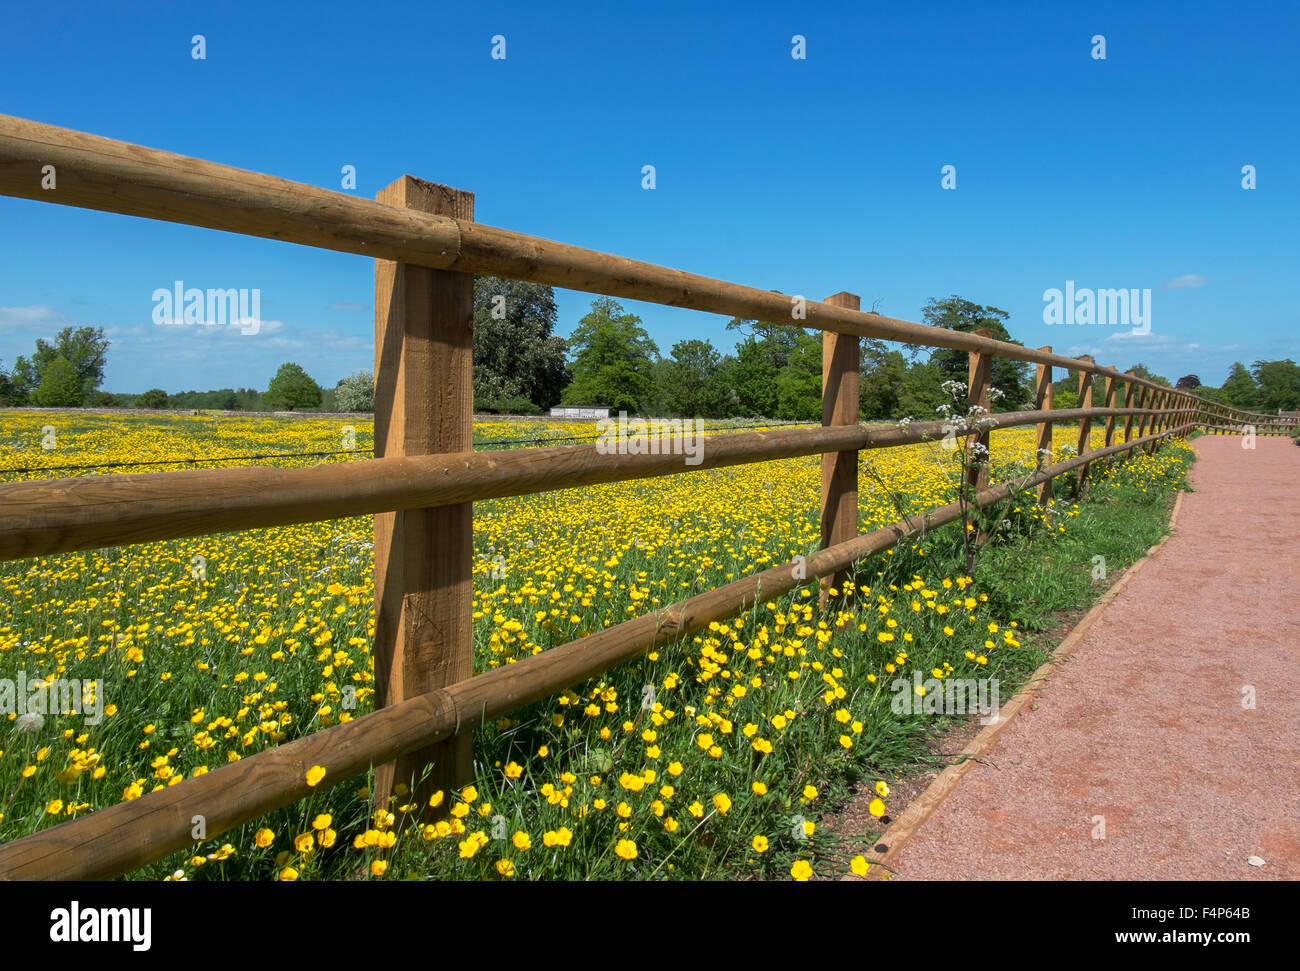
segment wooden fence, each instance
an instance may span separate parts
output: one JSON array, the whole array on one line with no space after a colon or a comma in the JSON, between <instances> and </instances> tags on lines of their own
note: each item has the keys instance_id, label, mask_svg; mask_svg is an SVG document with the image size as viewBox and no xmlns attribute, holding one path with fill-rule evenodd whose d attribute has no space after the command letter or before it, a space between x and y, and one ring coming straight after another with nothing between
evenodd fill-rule
<instances>
[{"instance_id":1,"label":"wooden fence","mask_svg":"<svg viewBox=\"0 0 1300 971\"><path fill-rule=\"evenodd\" d=\"M873 427L857 423L860 337L969 352L969 401L987 405L992 361L998 357L1037 364L1035 409L991 415L987 428L958 427L959 436L987 441L988 429L1035 425L1038 449L1051 449L1053 423L1079 422L1078 455L1041 468L1023 484L1046 502L1054 478L1072 472L1082 482L1091 464L1201 428L1283 434L1284 425L1096 364L994 339L861 312L857 295L841 292L820 302L785 296L474 223L472 194L406 176L384 189L373 201L0 114L0 194L205 227L358 254L375 259L375 459L309 468L246 467L0 483L0 560L369 514L375 517L376 711L148 794L0 846L0 877L12 879L97 879L113 877L193 846L193 816L202 815L210 838L309 795L307 769L318 764L328 770L318 789L342 783L376 766L375 801L385 807L395 784L425 775L413 798L468 782L473 729L801 585L820 580L824 592L859 559L962 516L958 502L868 534L857 533L857 452L938 439L954 430L939 421ZM823 331L823 427L707 436L700 464L687 466L680 455L606 455L593 444L487 452L472 451L472 285L475 272ZM472 677L472 513L474 501L817 454L823 455L821 549L801 564L785 563L522 660ZM1080 408L1052 409L1052 368L1078 373ZM1013 495L1011 484L989 487L986 468L971 479L980 507ZM1105 419L1105 447L1091 451L1091 422ZM57 189L42 188L46 167L55 166ZM1096 379L1104 406L1092 407Z\"/></svg>"}]
</instances>

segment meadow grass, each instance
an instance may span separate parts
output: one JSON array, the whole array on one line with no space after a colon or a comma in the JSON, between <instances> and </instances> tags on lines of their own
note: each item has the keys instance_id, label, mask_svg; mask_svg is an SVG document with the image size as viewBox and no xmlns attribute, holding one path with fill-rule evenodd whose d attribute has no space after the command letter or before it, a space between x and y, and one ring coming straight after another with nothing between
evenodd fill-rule
<instances>
[{"instance_id":1,"label":"meadow grass","mask_svg":"<svg viewBox=\"0 0 1300 971\"><path fill-rule=\"evenodd\" d=\"M775 599L494 723L476 735L474 785L441 795L445 815L434 823L401 825L418 808L399 799L376 811L364 776L318 790L311 798L133 873L131 878L240 879L370 878L497 879L697 879L836 875L858 855L816 825L855 788L876 787L875 815L889 813L889 783L923 759L929 739L950 717L895 710L896 678L998 679L1003 701L1047 655L1032 636L1060 610L1087 606L1106 585L1092 579L1098 555L1112 575L1140 556L1164 528L1170 496L1181 486L1191 451L1175 442L1153 455L1098 469L1086 496L1042 510L1022 494L992 513L993 535L968 578L955 526L858 562L852 600L819 612L815 586ZM372 520L351 519L0 563L0 678L102 680L103 720L49 713L35 730L12 713L0 729L0 838L6 842L371 711L373 703ZM814 457L475 503L475 670L507 664L817 548L819 461ZM5 411L0 418L0 480L42 475L4 471L67 464L337 449L347 421L332 417L58 416L54 449L40 445L49 414ZM860 530L866 531L952 499L953 455L927 444L861 454ZM1032 466L1033 428L993 432L994 481L1014 480ZM574 423L500 421L475 426L480 444L591 434ZM371 426L353 421L355 443L370 447Z\"/></svg>"}]
</instances>

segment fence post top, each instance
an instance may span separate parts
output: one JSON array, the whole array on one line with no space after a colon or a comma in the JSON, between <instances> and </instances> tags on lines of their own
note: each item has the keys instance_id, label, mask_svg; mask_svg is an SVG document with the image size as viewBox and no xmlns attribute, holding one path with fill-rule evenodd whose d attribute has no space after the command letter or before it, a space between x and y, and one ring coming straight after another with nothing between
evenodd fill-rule
<instances>
[{"instance_id":1,"label":"fence post top","mask_svg":"<svg viewBox=\"0 0 1300 971\"><path fill-rule=\"evenodd\" d=\"M855 310L860 310L860 296L846 291L840 291L825 298L823 303Z\"/></svg>"},{"instance_id":2,"label":"fence post top","mask_svg":"<svg viewBox=\"0 0 1300 971\"><path fill-rule=\"evenodd\" d=\"M409 175L402 176L377 193L376 199L389 205L419 210L431 213L450 215L454 218L473 220L474 193Z\"/></svg>"}]
</instances>

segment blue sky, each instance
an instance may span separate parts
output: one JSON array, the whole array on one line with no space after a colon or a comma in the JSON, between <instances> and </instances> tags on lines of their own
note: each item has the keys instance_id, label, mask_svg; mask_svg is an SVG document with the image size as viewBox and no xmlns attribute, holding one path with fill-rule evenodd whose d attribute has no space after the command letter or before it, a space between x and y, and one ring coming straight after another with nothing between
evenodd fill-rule
<instances>
[{"instance_id":1,"label":"blue sky","mask_svg":"<svg viewBox=\"0 0 1300 971\"><path fill-rule=\"evenodd\" d=\"M0 112L337 189L342 165L357 166L357 194L370 197L404 172L476 192L477 221L811 299L847 289L888 315L919 321L926 300L954 294L1007 310L1015 339L1125 368L1138 360L1173 379L1190 372L1218 385L1233 360L1300 358L1295 284L1300 213L1296 54L1300 6L1292 3L991 3L507 4L401 5L319 2L309 8L256 3L8 6L0 42ZM0 198L0 360L6 366L64 325L104 326L112 340L105 389L122 392L265 385L282 362L296 360L324 385L373 363L373 262L351 255L19 199ZM154 325L152 293L181 279L191 287L261 289L261 331ZM1151 289L1150 334L1113 326L1044 324L1044 289ZM630 302L665 355L676 340L705 336L727 351L737 337L718 316ZM561 290L559 333L569 333L593 297ZM956 166L956 190L941 189L942 166ZM1242 189L1242 166L1256 166L1257 189ZM642 189L642 165L656 166L656 189ZM806 37L806 60L791 58L793 35ZM205 36L206 60L191 57L193 34ZM506 37L506 59L491 58L493 35ZM1093 35L1105 35L1106 59L1093 59Z\"/></svg>"}]
</instances>

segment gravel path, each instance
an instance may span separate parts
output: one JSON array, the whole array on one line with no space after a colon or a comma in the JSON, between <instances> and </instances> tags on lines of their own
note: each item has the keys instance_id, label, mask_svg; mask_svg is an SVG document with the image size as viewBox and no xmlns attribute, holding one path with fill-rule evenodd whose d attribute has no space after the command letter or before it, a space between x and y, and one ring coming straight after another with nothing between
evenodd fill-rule
<instances>
[{"instance_id":1,"label":"gravel path","mask_svg":"<svg viewBox=\"0 0 1300 971\"><path fill-rule=\"evenodd\" d=\"M1287 438L1260 438L1251 452L1234 436L1204 436L1192 443L1199 454L1172 535L1103 612L1070 657L996 739L981 765L976 765L896 855L897 879L1300 879L1300 449ZM1254 689L1255 708L1243 706L1245 685ZM1263 867L1246 863L1251 856L1264 859Z\"/></svg>"}]
</instances>

